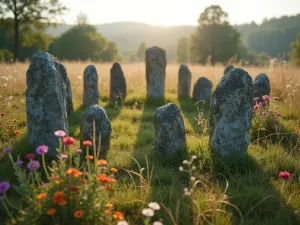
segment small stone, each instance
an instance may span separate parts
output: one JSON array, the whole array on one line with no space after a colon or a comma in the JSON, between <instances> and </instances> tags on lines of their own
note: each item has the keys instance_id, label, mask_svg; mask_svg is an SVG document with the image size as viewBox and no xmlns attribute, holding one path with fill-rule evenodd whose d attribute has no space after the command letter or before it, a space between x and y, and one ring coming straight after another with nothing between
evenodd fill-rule
<instances>
[{"instance_id":1,"label":"small stone","mask_svg":"<svg viewBox=\"0 0 300 225\"><path fill-rule=\"evenodd\" d=\"M84 106L88 106L96 104L98 104L99 97L98 84L98 76L97 71L95 66L91 65L90 65L86 67L84 71L84 87L83 100L83 104Z\"/></svg>"},{"instance_id":2,"label":"small stone","mask_svg":"<svg viewBox=\"0 0 300 225\"><path fill-rule=\"evenodd\" d=\"M183 118L181 114L180 109L174 103L170 103L156 109L154 118L155 138L155 152L158 154L167 155L171 156L180 151L185 150L186 144L185 128Z\"/></svg>"},{"instance_id":3,"label":"small stone","mask_svg":"<svg viewBox=\"0 0 300 225\"><path fill-rule=\"evenodd\" d=\"M247 72L240 68L236 68L231 70L223 76L221 81L217 86L212 95L212 99L210 108L209 131L210 136L209 141L210 148L222 156L245 156L247 153L248 146L250 142L250 131L253 112L252 113L253 90L252 79Z\"/></svg>"},{"instance_id":4,"label":"small stone","mask_svg":"<svg viewBox=\"0 0 300 225\"><path fill-rule=\"evenodd\" d=\"M121 67L119 63L114 63L110 71L110 76L111 74L110 81L110 100L111 102L115 102L117 101L122 103L125 100L126 96L126 83L124 75Z\"/></svg>"},{"instance_id":5,"label":"small stone","mask_svg":"<svg viewBox=\"0 0 300 225\"><path fill-rule=\"evenodd\" d=\"M232 69L233 69L235 68L231 65L230 65L226 66L226 68L224 70L224 75L230 71Z\"/></svg>"},{"instance_id":6,"label":"small stone","mask_svg":"<svg viewBox=\"0 0 300 225\"><path fill-rule=\"evenodd\" d=\"M80 129L80 135L81 149L85 148L82 143L87 140L92 141L93 141L93 136L94 132L93 127L94 120L95 122L95 131L96 143L95 143L98 149L99 141L99 137L101 134L100 145L101 143L100 154L101 156L106 157L106 155L110 145L110 139L112 128L111 129L111 124L107 116L106 112L104 108L98 105L92 105L88 107L84 113L83 118ZM88 149L93 150L92 146Z\"/></svg>"},{"instance_id":7,"label":"small stone","mask_svg":"<svg viewBox=\"0 0 300 225\"><path fill-rule=\"evenodd\" d=\"M255 79L253 82L253 87L254 97L258 97L262 102L262 96L267 95L269 96L270 94L270 89L271 91L270 85L270 81L267 75L265 74L259 74Z\"/></svg>"},{"instance_id":8,"label":"small stone","mask_svg":"<svg viewBox=\"0 0 300 225\"><path fill-rule=\"evenodd\" d=\"M178 84L178 97L181 98L188 98L190 97L191 79L191 73L187 65L182 64L179 69Z\"/></svg>"},{"instance_id":9,"label":"small stone","mask_svg":"<svg viewBox=\"0 0 300 225\"><path fill-rule=\"evenodd\" d=\"M206 78L204 77L200 77L197 81L194 86L193 93L193 101L197 102L200 101L204 101L208 103L211 101L212 86L212 82Z\"/></svg>"},{"instance_id":10,"label":"small stone","mask_svg":"<svg viewBox=\"0 0 300 225\"><path fill-rule=\"evenodd\" d=\"M147 94L147 98L164 98L165 82L165 76L166 72L165 72L167 60L166 62L166 51L161 48L154 46L155 47L148 48L146 51L146 72Z\"/></svg>"}]
</instances>

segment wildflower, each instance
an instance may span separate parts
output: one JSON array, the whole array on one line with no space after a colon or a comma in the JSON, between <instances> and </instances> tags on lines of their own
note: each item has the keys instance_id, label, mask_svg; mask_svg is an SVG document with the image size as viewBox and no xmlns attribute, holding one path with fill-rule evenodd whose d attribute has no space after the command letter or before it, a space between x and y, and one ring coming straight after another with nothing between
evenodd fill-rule
<instances>
[{"instance_id":1,"label":"wildflower","mask_svg":"<svg viewBox=\"0 0 300 225\"><path fill-rule=\"evenodd\" d=\"M30 161L27 165L27 168L32 171L33 171L37 170L40 166L40 165L39 161L35 160Z\"/></svg>"},{"instance_id":2,"label":"wildflower","mask_svg":"<svg viewBox=\"0 0 300 225\"><path fill-rule=\"evenodd\" d=\"M280 117L283 115L281 113L277 113L277 116Z\"/></svg>"},{"instance_id":3,"label":"wildflower","mask_svg":"<svg viewBox=\"0 0 300 225\"><path fill-rule=\"evenodd\" d=\"M10 147L5 147L7 148L3 149L3 153L7 153L12 151L12 148Z\"/></svg>"},{"instance_id":4,"label":"wildflower","mask_svg":"<svg viewBox=\"0 0 300 225\"><path fill-rule=\"evenodd\" d=\"M193 160L197 159L197 157L198 156L194 155L190 158Z\"/></svg>"},{"instance_id":5,"label":"wildflower","mask_svg":"<svg viewBox=\"0 0 300 225\"><path fill-rule=\"evenodd\" d=\"M83 210L77 210L76 212L75 210L74 217L77 218L81 218L82 217L84 213Z\"/></svg>"},{"instance_id":6,"label":"wildflower","mask_svg":"<svg viewBox=\"0 0 300 225\"><path fill-rule=\"evenodd\" d=\"M160 205L158 203L154 202L150 202L149 204L148 202L148 205L151 209L155 210L159 210L160 209Z\"/></svg>"},{"instance_id":7,"label":"wildflower","mask_svg":"<svg viewBox=\"0 0 300 225\"><path fill-rule=\"evenodd\" d=\"M186 159L185 161L184 159L183 164L189 164L189 163Z\"/></svg>"},{"instance_id":8,"label":"wildflower","mask_svg":"<svg viewBox=\"0 0 300 225\"><path fill-rule=\"evenodd\" d=\"M164 224L159 221L155 221L154 223L153 221L153 225L162 225Z\"/></svg>"},{"instance_id":9,"label":"wildflower","mask_svg":"<svg viewBox=\"0 0 300 225\"><path fill-rule=\"evenodd\" d=\"M191 192L187 189L189 188L184 188L184 195L191 195Z\"/></svg>"},{"instance_id":10,"label":"wildflower","mask_svg":"<svg viewBox=\"0 0 300 225\"><path fill-rule=\"evenodd\" d=\"M62 154L60 155L62 159L67 159L68 157L68 155L64 154Z\"/></svg>"},{"instance_id":11,"label":"wildflower","mask_svg":"<svg viewBox=\"0 0 300 225\"><path fill-rule=\"evenodd\" d=\"M128 225L127 221L123 220L124 221L118 221L117 225Z\"/></svg>"},{"instance_id":12,"label":"wildflower","mask_svg":"<svg viewBox=\"0 0 300 225\"><path fill-rule=\"evenodd\" d=\"M273 100L278 101L279 99L279 97L273 97Z\"/></svg>"},{"instance_id":13,"label":"wildflower","mask_svg":"<svg viewBox=\"0 0 300 225\"><path fill-rule=\"evenodd\" d=\"M82 153L82 149L77 149L76 152L77 153L79 154Z\"/></svg>"},{"instance_id":14,"label":"wildflower","mask_svg":"<svg viewBox=\"0 0 300 225\"><path fill-rule=\"evenodd\" d=\"M142 210L142 213L144 216L151 217L154 215L154 210L150 208L146 208Z\"/></svg>"},{"instance_id":15,"label":"wildflower","mask_svg":"<svg viewBox=\"0 0 300 225\"><path fill-rule=\"evenodd\" d=\"M116 220L120 221L124 220L124 217L122 212L117 211L117 212L114 213L113 218Z\"/></svg>"},{"instance_id":16,"label":"wildflower","mask_svg":"<svg viewBox=\"0 0 300 225\"><path fill-rule=\"evenodd\" d=\"M64 192L62 191L56 191L54 194L53 199L52 197L52 202L56 204L60 204L59 203L64 201Z\"/></svg>"},{"instance_id":17,"label":"wildflower","mask_svg":"<svg viewBox=\"0 0 300 225\"><path fill-rule=\"evenodd\" d=\"M20 166L24 163L22 162L24 161L20 160L16 162L15 163L16 166Z\"/></svg>"},{"instance_id":18,"label":"wildflower","mask_svg":"<svg viewBox=\"0 0 300 225\"><path fill-rule=\"evenodd\" d=\"M2 116L6 115L4 113L0 113L0 116L4 117Z\"/></svg>"},{"instance_id":19,"label":"wildflower","mask_svg":"<svg viewBox=\"0 0 300 225\"><path fill-rule=\"evenodd\" d=\"M261 113L264 115L262 116L265 116L269 113L266 112Z\"/></svg>"},{"instance_id":20,"label":"wildflower","mask_svg":"<svg viewBox=\"0 0 300 225\"><path fill-rule=\"evenodd\" d=\"M253 107L255 111L256 110L257 110L261 108L261 106L257 104Z\"/></svg>"},{"instance_id":21,"label":"wildflower","mask_svg":"<svg viewBox=\"0 0 300 225\"><path fill-rule=\"evenodd\" d=\"M86 179L82 179L81 181L80 179L80 183L84 184L85 183L88 181Z\"/></svg>"},{"instance_id":22,"label":"wildflower","mask_svg":"<svg viewBox=\"0 0 300 225\"><path fill-rule=\"evenodd\" d=\"M75 168L69 168L67 171L67 175L71 176L76 177L82 176L84 174L82 172Z\"/></svg>"},{"instance_id":23,"label":"wildflower","mask_svg":"<svg viewBox=\"0 0 300 225\"><path fill-rule=\"evenodd\" d=\"M7 191L10 187L10 186L9 182L5 181L1 182L0 183L0 193L3 193Z\"/></svg>"},{"instance_id":24,"label":"wildflower","mask_svg":"<svg viewBox=\"0 0 300 225\"><path fill-rule=\"evenodd\" d=\"M33 153L29 153L27 154L26 154L25 158L28 159L33 159L37 156Z\"/></svg>"},{"instance_id":25,"label":"wildflower","mask_svg":"<svg viewBox=\"0 0 300 225\"><path fill-rule=\"evenodd\" d=\"M257 97L256 97L252 100L257 101L260 99Z\"/></svg>"},{"instance_id":26,"label":"wildflower","mask_svg":"<svg viewBox=\"0 0 300 225\"><path fill-rule=\"evenodd\" d=\"M15 130L14 133L17 137L18 136L21 134L21 131L19 130Z\"/></svg>"},{"instance_id":27,"label":"wildflower","mask_svg":"<svg viewBox=\"0 0 300 225\"><path fill-rule=\"evenodd\" d=\"M184 171L184 169L181 165L179 168L179 171Z\"/></svg>"},{"instance_id":28,"label":"wildflower","mask_svg":"<svg viewBox=\"0 0 300 225\"><path fill-rule=\"evenodd\" d=\"M55 208L51 208L47 210L47 215L52 216L56 213L56 209Z\"/></svg>"},{"instance_id":29,"label":"wildflower","mask_svg":"<svg viewBox=\"0 0 300 225\"><path fill-rule=\"evenodd\" d=\"M92 160L93 158L93 156L91 155L86 155L85 158L88 159Z\"/></svg>"},{"instance_id":30,"label":"wildflower","mask_svg":"<svg viewBox=\"0 0 300 225\"><path fill-rule=\"evenodd\" d=\"M65 137L63 140L63 144L66 145L70 145L75 144L75 139L72 137Z\"/></svg>"},{"instance_id":31,"label":"wildflower","mask_svg":"<svg viewBox=\"0 0 300 225\"><path fill-rule=\"evenodd\" d=\"M103 212L107 215L110 215L111 213L112 212L108 209L107 209Z\"/></svg>"},{"instance_id":32,"label":"wildflower","mask_svg":"<svg viewBox=\"0 0 300 225\"><path fill-rule=\"evenodd\" d=\"M97 164L100 165L107 165L107 161L102 159L101 159L97 161Z\"/></svg>"},{"instance_id":33,"label":"wildflower","mask_svg":"<svg viewBox=\"0 0 300 225\"><path fill-rule=\"evenodd\" d=\"M48 152L48 146L44 145L40 145L42 146L38 146L36 150L36 153L40 155L45 154Z\"/></svg>"},{"instance_id":34,"label":"wildflower","mask_svg":"<svg viewBox=\"0 0 300 225\"><path fill-rule=\"evenodd\" d=\"M111 168L111 170L110 168L111 172L115 173L119 171L115 168Z\"/></svg>"},{"instance_id":35,"label":"wildflower","mask_svg":"<svg viewBox=\"0 0 300 225\"><path fill-rule=\"evenodd\" d=\"M196 179L196 178L192 176L190 179L192 180L190 181L195 181Z\"/></svg>"},{"instance_id":36,"label":"wildflower","mask_svg":"<svg viewBox=\"0 0 300 225\"><path fill-rule=\"evenodd\" d=\"M41 193L37 195L37 199L40 200L44 199L48 196L47 195L46 193Z\"/></svg>"},{"instance_id":37,"label":"wildflower","mask_svg":"<svg viewBox=\"0 0 300 225\"><path fill-rule=\"evenodd\" d=\"M71 187L70 185L70 190L73 192L77 192L78 188L77 186L72 185Z\"/></svg>"},{"instance_id":38,"label":"wildflower","mask_svg":"<svg viewBox=\"0 0 300 225\"><path fill-rule=\"evenodd\" d=\"M282 179L286 180L290 180L291 178L291 174L289 172L285 171L281 171L279 174L279 177Z\"/></svg>"},{"instance_id":39,"label":"wildflower","mask_svg":"<svg viewBox=\"0 0 300 225\"><path fill-rule=\"evenodd\" d=\"M109 203L107 203L106 206L108 208L113 208L113 204Z\"/></svg>"},{"instance_id":40,"label":"wildflower","mask_svg":"<svg viewBox=\"0 0 300 225\"><path fill-rule=\"evenodd\" d=\"M96 177L97 181L99 181L103 183L109 183L109 177L108 179L107 175L103 174L98 174Z\"/></svg>"},{"instance_id":41,"label":"wildflower","mask_svg":"<svg viewBox=\"0 0 300 225\"><path fill-rule=\"evenodd\" d=\"M54 132L54 135L58 137L64 137L66 134L66 132L62 130L58 130Z\"/></svg>"},{"instance_id":42,"label":"wildflower","mask_svg":"<svg viewBox=\"0 0 300 225\"><path fill-rule=\"evenodd\" d=\"M267 95L263 95L265 96L262 96L262 100L267 101L271 98Z\"/></svg>"},{"instance_id":43,"label":"wildflower","mask_svg":"<svg viewBox=\"0 0 300 225\"><path fill-rule=\"evenodd\" d=\"M92 146L92 142L88 140L84 141L81 143L85 146Z\"/></svg>"}]
</instances>

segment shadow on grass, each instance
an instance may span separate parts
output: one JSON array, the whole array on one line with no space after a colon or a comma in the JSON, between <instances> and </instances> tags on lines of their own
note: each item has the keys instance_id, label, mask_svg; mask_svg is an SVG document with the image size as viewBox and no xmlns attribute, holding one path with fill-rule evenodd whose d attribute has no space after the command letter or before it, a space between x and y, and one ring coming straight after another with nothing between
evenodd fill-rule
<instances>
[{"instance_id":1,"label":"shadow on grass","mask_svg":"<svg viewBox=\"0 0 300 225\"><path fill-rule=\"evenodd\" d=\"M270 182L270 176L263 171L262 166L258 164L254 158L250 156L238 159L234 158L229 158L223 159L215 154L212 154L213 168L213 173L216 177L220 174L226 177L229 186L226 194L227 194L229 202L236 206L241 212L243 216L243 221L239 219L240 217L239 213L232 208L232 212L234 216L234 224L244 224L248 225L255 224L267 225L280 224L290 225L295 224L299 224L299 220L290 206L289 207L281 195ZM225 189L226 184L224 178L220 177L222 181L221 184Z\"/></svg>"}]
</instances>

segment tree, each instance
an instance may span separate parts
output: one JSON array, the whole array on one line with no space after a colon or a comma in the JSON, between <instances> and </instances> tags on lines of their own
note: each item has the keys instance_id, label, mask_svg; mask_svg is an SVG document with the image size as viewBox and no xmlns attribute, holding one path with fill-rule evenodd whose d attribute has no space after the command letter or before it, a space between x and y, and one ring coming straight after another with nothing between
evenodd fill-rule
<instances>
[{"instance_id":1,"label":"tree","mask_svg":"<svg viewBox=\"0 0 300 225\"><path fill-rule=\"evenodd\" d=\"M147 47L145 42L141 42L139 46L136 54L137 55L137 59L140 61L144 61L145 59L145 52Z\"/></svg>"},{"instance_id":2,"label":"tree","mask_svg":"<svg viewBox=\"0 0 300 225\"><path fill-rule=\"evenodd\" d=\"M0 0L0 14L4 17L8 17L13 16L13 20L11 25L14 35L14 63L19 58L20 40L20 36L21 30L33 31L37 31L39 32L44 29L48 24L54 20L56 15L57 16L67 9L63 6L62 6L59 0L44 0L46 1L38 0Z\"/></svg>"},{"instance_id":3,"label":"tree","mask_svg":"<svg viewBox=\"0 0 300 225\"><path fill-rule=\"evenodd\" d=\"M199 25L194 33L191 38L191 52L192 62L199 63L205 63L208 58L210 58L213 65L217 62L221 62L225 63L229 59L237 54L239 50L240 35L236 29L228 23L227 18L228 18L228 14L222 10L220 6L216 5L212 5L204 10L201 14L198 20Z\"/></svg>"},{"instance_id":4,"label":"tree","mask_svg":"<svg viewBox=\"0 0 300 225\"><path fill-rule=\"evenodd\" d=\"M81 12L77 15L77 25L80 25L78 26L83 25L89 24L88 23L88 16L85 14Z\"/></svg>"},{"instance_id":5,"label":"tree","mask_svg":"<svg viewBox=\"0 0 300 225\"><path fill-rule=\"evenodd\" d=\"M300 34L299 32L296 42L294 42L291 44L292 50L289 54L291 63L297 66L300 66Z\"/></svg>"},{"instance_id":6,"label":"tree","mask_svg":"<svg viewBox=\"0 0 300 225\"><path fill-rule=\"evenodd\" d=\"M186 37L184 36L178 39L177 50L176 55L177 53L177 62L180 63L187 63L189 60L189 39Z\"/></svg>"}]
</instances>

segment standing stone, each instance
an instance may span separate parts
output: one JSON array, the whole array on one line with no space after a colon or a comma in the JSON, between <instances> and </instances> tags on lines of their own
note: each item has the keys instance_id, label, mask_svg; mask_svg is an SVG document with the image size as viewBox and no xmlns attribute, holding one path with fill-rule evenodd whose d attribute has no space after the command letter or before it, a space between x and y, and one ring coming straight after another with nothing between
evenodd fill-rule
<instances>
[{"instance_id":1,"label":"standing stone","mask_svg":"<svg viewBox=\"0 0 300 225\"><path fill-rule=\"evenodd\" d=\"M166 155L173 155L179 151L185 150L186 144L185 128L183 118L179 109L174 103L170 103L156 109L154 118L155 138L155 152L159 154Z\"/></svg>"},{"instance_id":2,"label":"standing stone","mask_svg":"<svg viewBox=\"0 0 300 225\"><path fill-rule=\"evenodd\" d=\"M106 155L110 145L110 139L112 128L111 129L111 124L107 116L106 112L104 108L100 106L95 104L88 107L85 112L83 116L83 120L81 124L80 130L80 134L81 148L85 148L84 147L81 142L88 140L92 141L93 139L93 121L95 121L95 130L96 144L98 150L99 138L101 134L100 145L101 143L100 154L102 157L106 157ZM92 151L92 146L90 148Z\"/></svg>"},{"instance_id":3,"label":"standing stone","mask_svg":"<svg viewBox=\"0 0 300 225\"><path fill-rule=\"evenodd\" d=\"M111 74L110 81L110 101L114 102L118 101L119 102L123 102L126 97L126 83L125 78L123 72L119 63L114 63L110 71L110 76Z\"/></svg>"},{"instance_id":4,"label":"standing stone","mask_svg":"<svg viewBox=\"0 0 300 225\"><path fill-rule=\"evenodd\" d=\"M84 106L88 106L96 104L98 104L99 97L98 84L98 75L95 66L91 65L90 65L86 67L84 71L84 87L83 100L83 104Z\"/></svg>"},{"instance_id":5,"label":"standing stone","mask_svg":"<svg viewBox=\"0 0 300 225\"><path fill-rule=\"evenodd\" d=\"M190 96L191 78L191 73L187 65L182 64L184 65L180 65L179 71L178 84L178 97L181 98L189 98Z\"/></svg>"},{"instance_id":6,"label":"standing stone","mask_svg":"<svg viewBox=\"0 0 300 225\"><path fill-rule=\"evenodd\" d=\"M233 69L235 68L231 65L230 65L226 66L226 68L224 70L224 75L232 69Z\"/></svg>"},{"instance_id":7,"label":"standing stone","mask_svg":"<svg viewBox=\"0 0 300 225\"><path fill-rule=\"evenodd\" d=\"M212 82L206 78L204 77L200 77L197 81L194 86L193 93L193 101L197 102L202 100L208 103L211 101L212 86Z\"/></svg>"},{"instance_id":8,"label":"standing stone","mask_svg":"<svg viewBox=\"0 0 300 225\"><path fill-rule=\"evenodd\" d=\"M210 138L209 141L210 148L214 151L218 152L221 156L243 156L247 154L247 151L250 140L250 132L252 117L252 104L253 92L252 79L247 72L239 68L234 68L224 75L221 81L213 92L210 110L209 127Z\"/></svg>"},{"instance_id":9,"label":"standing stone","mask_svg":"<svg viewBox=\"0 0 300 225\"><path fill-rule=\"evenodd\" d=\"M259 74L255 79L253 83L253 87L254 97L256 97L260 98L260 101L262 101L262 96L266 95L270 95L270 81L267 75L265 74Z\"/></svg>"},{"instance_id":10,"label":"standing stone","mask_svg":"<svg viewBox=\"0 0 300 225\"><path fill-rule=\"evenodd\" d=\"M70 81L68 77L67 78L66 86L67 96L66 100L67 108L67 113L68 117L72 115L74 111L73 106L72 97L72 93Z\"/></svg>"},{"instance_id":11,"label":"standing stone","mask_svg":"<svg viewBox=\"0 0 300 225\"><path fill-rule=\"evenodd\" d=\"M154 46L155 47L148 48L146 51L146 71L147 93L147 98L164 98L165 82L166 57L166 54L164 50L158 47Z\"/></svg>"},{"instance_id":12,"label":"standing stone","mask_svg":"<svg viewBox=\"0 0 300 225\"><path fill-rule=\"evenodd\" d=\"M29 143L36 147L40 145L46 145L50 148L47 156L55 157L57 153L56 149L59 145L59 140L53 133L58 130L63 130L68 134L67 103L67 97L68 79L65 67L60 63L50 54L46 52L39 52L34 54L30 65L26 75L27 80L26 101L27 126Z\"/></svg>"}]
</instances>

